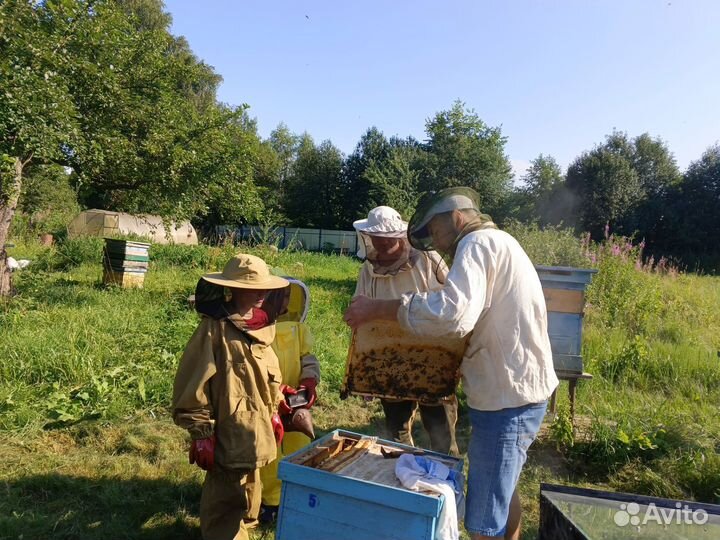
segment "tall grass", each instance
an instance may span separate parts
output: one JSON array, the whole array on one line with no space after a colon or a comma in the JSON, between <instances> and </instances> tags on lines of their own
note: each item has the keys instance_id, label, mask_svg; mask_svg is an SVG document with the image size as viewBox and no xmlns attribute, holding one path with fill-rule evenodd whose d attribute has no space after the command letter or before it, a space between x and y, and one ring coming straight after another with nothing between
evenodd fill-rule
<instances>
[{"instance_id":1,"label":"tall grass","mask_svg":"<svg viewBox=\"0 0 720 540\"><path fill-rule=\"evenodd\" d=\"M280 272L300 278L310 286L312 298L309 320L323 373L315 419L320 434L336 427L377 434L382 419L377 403L338 399L350 334L341 316L353 292L360 263L350 257L278 250L269 246L151 246L151 267L142 291L101 286L101 240L63 241L52 248L18 244L10 254L33 259L33 265L15 275L19 295L4 303L0 312L0 447L0 479L6 488L0 500L0 537L100 538L104 537L197 538L198 471L184 463L185 434L170 424L167 410L176 363L198 319L186 302L202 272L218 270L237 249L252 250ZM537 485L540 480L599 485L632 492L720 502L720 419L717 412L720 399L720 278L669 272L642 260L639 247L609 236L602 244L592 244L565 231L532 228L512 230L536 264L590 266L599 268L587 293L583 354L587 370L595 376L578 387L576 430L569 429L567 413L561 414L552 429L551 449L560 447L559 467L547 468L544 441L536 445L521 485L528 513L523 538L534 538L537 522ZM460 445L465 448L467 428L461 416ZM567 411L567 399L560 392L560 411ZM85 514L68 510L86 506Z\"/></svg>"},{"instance_id":2,"label":"tall grass","mask_svg":"<svg viewBox=\"0 0 720 540\"><path fill-rule=\"evenodd\" d=\"M581 409L591 422L581 437L566 446L566 453L576 472L620 490L662 496L720 503L720 461L716 459L720 444L720 422L716 411L720 399L720 319L717 308L720 303L720 282L718 278L682 274L665 262L658 263L642 260L642 246L634 245L626 239L608 236L602 244L587 245L586 256L599 270L588 290L583 353L587 368L596 377L588 384L582 385L579 398Z\"/></svg>"}]
</instances>

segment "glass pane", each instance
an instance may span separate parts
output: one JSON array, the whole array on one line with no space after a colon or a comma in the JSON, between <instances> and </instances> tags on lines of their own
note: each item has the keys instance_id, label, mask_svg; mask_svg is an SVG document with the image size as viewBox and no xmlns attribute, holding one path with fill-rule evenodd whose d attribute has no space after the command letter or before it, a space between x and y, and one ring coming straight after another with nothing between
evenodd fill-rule
<instances>
[{"instance_id":1,"label":"glass pane","mask_svg":"<svg viewBox=\"0 0 720 540\"><path fill-rule=\"evenodd\" d=\"M652 504L646 505L628 503L607 499L546 491L541 492L562 512L562 514L591 540L616 540L634 538L660 540L720 540L720 516L693 508L691 503L686 506L679 503L669 509Z\"/></svg>"}]
</instances>

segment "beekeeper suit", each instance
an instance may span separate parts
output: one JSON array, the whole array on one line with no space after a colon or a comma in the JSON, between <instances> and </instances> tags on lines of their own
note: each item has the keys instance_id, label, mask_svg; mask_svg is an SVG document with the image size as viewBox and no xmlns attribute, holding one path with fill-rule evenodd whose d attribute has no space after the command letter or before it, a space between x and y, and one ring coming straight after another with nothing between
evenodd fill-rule
<instances>
[{"instance_id":1,"label":"beekeeper suit","mask_svg":"<svg viewBox=\"0 0 720 540\"><path fill-rule=\"evenodd\" d=\"M271 275L261 258L240 254L229 261L223 271L203 276L196 291L196 307L202 316L199 325L190 339L180 361L174 384L172 406L174 422L189 431L191 437L190 460L207 471L201 495L200 518L202 535L205 540L243 540L249 538L246 523L256 521L260 505L259 468L275 460L278 440L282 438L282 424L277 414L278 406L282 399L280 366L271 346L276 328L266 319L256 322L257 308L267 291L288 286L287 280ZM236 299L242 299L244 308L238 311ZM208 300L208 291L216 297ZM229 291L230 302L223 296Z\"/></svg>"},{"instance_id":2,"label":"beekeeper suit","mask_svg":"<svg viewBox=\"0 0 720 540\"><path fill-rule=\"evenodd\" d=\"M307 408L311 407L316 399L316 387L320 380L320 368L318 360L311 352L314 340L309 327L305 322L310 307L310 293L308 287L301 281L291 278L286 278L290 284L285 291L285 309L281 309L275 326L276 332L272 347L277 356L284 385L297 389L307 389L309 402ZM308 445L312 441L308 436L297 431L286 431L282 443L277 448L277 458L261 469L260 476L262 483L262 506L261 521L273 521L277 514L281 491L281 482L277 476L278 463L280 459Z\"/></svg>"},{"instance_id":3,"label":"beekeeper suit","mask_svg":"<svg viewBox=\"0 0 720 540\"><path fill-rule=\"evenodd\" d=\"M419 293L437 290L442 288L448 269L441 257L434 251L426 252L414 249L407 240L407 224L396 210L385 205L370 210L367 218L352 223L359 236L359 256L366 258L361 268L354 296L362 295L380 299L396 299L407 293ZM415 415L419 408L422 423L429 435L431 450L459 455L455 434L455 426L457 419L457 399L453 396L440 402L420 403L414 400L400 400L380 399L386 418L386 426L394 441L413 446L412 427Z\"/></svg>"},{"instance_id":4,"label":"beekeeper suit","mask_svg":"<svg viewBox=\"0 0 720 540\"><path fill-rule=\"evenodd\" d=\"M533 264L516 239L496 227L490 217L480 212L479 194L466 186L423 195L408 228L408 239L419 250L437 250L453 258L444 287L436 292L405 294L398 300L381 300L357 296L343 317L353 329L372 321L397 321L406 331L425 336L469 337L460 370L471 424L465 527L472 538L500 537L515 538L520 531L521 503L516 488L528 451L541 425L549 397L558 385L547 328L547 312L542 287Z\"/></svg>"}]
</instances>

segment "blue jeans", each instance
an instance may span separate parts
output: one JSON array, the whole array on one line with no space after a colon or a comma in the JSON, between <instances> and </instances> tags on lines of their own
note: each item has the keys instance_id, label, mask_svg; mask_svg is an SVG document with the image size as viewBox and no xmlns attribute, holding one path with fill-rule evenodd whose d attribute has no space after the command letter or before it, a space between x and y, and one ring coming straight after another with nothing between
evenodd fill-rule
<instances>
[{"instance_id":1,"label":"blue jeans","mask_svg":"<svg viewBox=\"0 0 720 540\"><path fill-rule=\"evenodd\" d=\"M469 410L472 429L468 454L469 460L468 486L466 504L465 525L468 532L491 536L504 536L508 519L510 502L527 456L527 451L534 440L544 417L547 406L547 400L540 403L493 411Z\"/></svg>"}]
</instances>

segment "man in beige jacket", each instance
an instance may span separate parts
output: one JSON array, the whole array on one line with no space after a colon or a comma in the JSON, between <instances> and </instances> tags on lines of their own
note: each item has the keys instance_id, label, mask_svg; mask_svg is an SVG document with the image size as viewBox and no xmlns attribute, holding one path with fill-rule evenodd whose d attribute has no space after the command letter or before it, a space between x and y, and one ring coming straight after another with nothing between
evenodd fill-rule
<instances>
[{"instance_id":1,"label":"man in beige jacket","mask_svg":"<svg viewBox=\"0 0 720 540\"><path fill-rule=\"evenodd\" d=\"M355 221L353 225L358 234L360 243L359 256L366 259L360 270L354 297L361 296L386 300L401 298L403 294L428 292L441 289L448 271L446 264L437 252L416 250L409 243L407 237L407 224L396 210L387 206L379 206L370 211L367 218ZM419 402L414 400L380 399L385 415L386 427L394 441L413 446L412 428L418 409L423 425L429 436L431 450L447 454L459 455L455 432L458 413L457 399L454 395L446 399L434 402Z\"/></svg>"},{"instance_id":2,"label":"man in beige jacket","mask_svg":"<svg viewBox=\"0 0 720 540\"><path fill-rule=\"evenodd\" d=\"M200 513L201 530L204 540L248 540L247 524L256 521L260 505L261 488L258 469L274 460L284 430L277 409L284 403L277 357L270 346L275 336L274 323L260 307L269 290L287 287L288 281L271 275L263 259L250 255L239 254L228 262L222 272L207 274L200 280L196 294L196 308L202 317L181 358L173 389L173 416L175 423L189 431L191 438L190 461L207 471L202 491Z\"/></svg>"}]
</instances>

